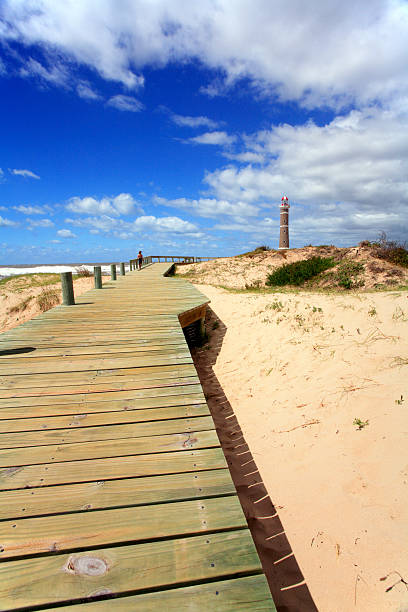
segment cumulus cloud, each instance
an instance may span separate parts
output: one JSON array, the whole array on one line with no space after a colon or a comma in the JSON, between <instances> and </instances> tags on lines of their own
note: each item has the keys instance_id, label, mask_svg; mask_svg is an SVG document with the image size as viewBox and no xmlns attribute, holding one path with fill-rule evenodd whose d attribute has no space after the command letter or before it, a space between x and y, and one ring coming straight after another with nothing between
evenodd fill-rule
<instances>
[{"instance_id":1,"label":"cumulus cloud","mask_svg":"<svg viewBox=\"0 0 408 612\"><path fill-rule=\"evenodd\" d=\"M219 123L205 116L186 116L175 114L171 114L170 117L173 122L177 125L183 127L197 128L198 127L206 127L210 129L214 129L218 127Z\"/></svg>"},{"instance_id":2,"label":"cumulus cloud","mask_svg":"<svg viewBox=\"0 0 408 612\"><path fill-rule=\"evenodd\" d=\"M84 99L91 100L97 100L101 99L101 97L92 87L89 82L85 81L82 81L77 84L76 89L77 92L79 96L80 97Z\"/></svg>"},{"instance_id":3,"label":"cumulus cloud","mask_svg":"<svg viewBox=\"0 0 408 612\"><path fill-rule=\"evenodd\" d=\"M59 236L62 238L75 238L76 236L71 230L67 229L62 229L57 231L58 236Z\"/></svg>"},{"instance_id":4,"label":"cumulus cloud","mask_svg":"<svg viewBox=\"0 0 408 612\"><path fill-rule=\"evenodd\" d=\"M28 224L29 222L30 227L41 227L46 228L55 226L54 222L49 219L44 219L36 220L28 219Z\"/></svg>"},{"instance_id":5,"label":"cumulus cloud","mask_svg":"<svg viewBox=\"0 0 408 612\"><path fill-rule=\"evenodd\" d=\"M0 216L0 227L9 227L16 226L19 225L15 222L9 219Z\"/></svg>"},{"instance_id":6,"label":"cumulus cloud","mask_svg":"<svg viewBox=\"0 0 408 612\"><path fill-rule=\"evenodd\" d=\"M84 198L74 197L70 199L66 207L69 211L83 214L106 215L118 216L123 215L128 215L136 210L141 212L142 210L138 203L130 193L122 193L114 197L104 197L99 200L89 196Z\"/></svg>"},{"instance_id":7,"label":"cumulus cloud","mask_svg":"<svg viewBox=\"0 0 408 612\"><path fill-rule=\"evenodd\" d=\"M204 235L194 224L183 220L177 217L159 217L143 215L130 222L114 218L107 215L103 215L99 217L89 217L81 219L76 219L66 218L65 223L75 225L73 226L91 228L92 233L108 233L125 240L143 232L158 235L180 235L194 237L198 238Z\"/></svg>"},{"instance_id":8,"label":"cumulus cloud","mask_svg":"<svg viewBox=\"0 0 408 612\"><path fill-rule=\"evenodd\" d=\"M140 112L144 107L142 103L135 98L130 96L120 94L112 97L107 101L107 105L115 108L122 111L136 112Z\"/></svg>"},{"instance_id":9,"label":"cumulus cloud","mask_svg":"<svg viewBox=\"0 0 408 612\"><path fill-rule=\"evenodd\" d=\"M236 141L236 136L230 135L223 131L213 131L204 133L195 137L190 138L186 141L192 143L210 145L218 145L222 146L229 145Z\"/></svg>"},{"instance_id":10,"label":"cumulus cloud","mask_svg":"<svg viewBox=\"0 0 408 612\"><path fill-rule=\"evenodd\" d=\"M227 216L238 217L243 218L257 215L259 210L257 206L242 201L232 202L210 198L191 199L181 198L170 200L157 196L154 199L156 204L172 207L185 211L192 215L207 218L214 218L226 215Z\"/></svg>"},{"instance_id":11,"label":"cumulus cloud","mask_svg":"<svg viewBox=\"0 0 408 612\"><path fill-rule=\"evenodd\" d=\"M40 176L39 176L31 171L26 169L11 169L10 172L14 175L23 176L21 177L29 178L40 179Z\"/></svg>"},{"instance_id":12,"label":"cumulus cloud","mask_svg":"<svg viewBox=\"0 0 408 612\"><path fill-rule=\"evenodd\" d=\"M293 226L301 230L301 223L315 232L341 236L344 231L350 231L356 236L361 236L364 229L372 233L383 229L400 235L407 231L408 217L408 112L397 104L386 109L380 109L372 106L337 117L326 126L318 126L312 122L298 126L283 125L259 132L246 140L247 147L263 157L265 163L259 167L230 165L207 174L205 181L216 198L251 203L262 201L278 203L283 193L287 191L291 200L295 202Z\"/></svg>"},{"instance_id":13,"label":"cumulus cloud","mask_svg":"<svg viewBox=\"0 0 408 612\"><path fill-rule=\"evenodd\" d=\"M30 57L25 64L20 70L20 76L27 77L36 78L40 80L54 85L66 87L69 81L69 74L68 67L60 62L58 62L49 66L45 66L38 61Z\"/></svg>"},{"instance_id":14,"label":"cumulus cloud","mask_svg":"<svg viewBox=\"0 0 408 612\"><path fill-rule=\"evenodd\" d=\"M38 43L55 61L46 68L33 58L25 68L28 73L40 75L44 79L64 84L64 72L76 64L84 64L98 71L103 78L122 82L128 88L141 86L143 78L134 72L148 65L162 66L170 62L199 60L203 65L226 76L220 83L225 86L233 85L241 77L249 78L259 89L276 94L283 100L298 100L309 106L337 105L353 100L364 101L389 98L396 91L407 92L406 45L408 30L408 8L405 0L349 0L339 3L317 0L311 9L307 3L263 0L203 0L199 3L174 0L170 3L165 0L123 0L119 12L114 0L99 3L96 11L94 0L56 2L52 0L38 0L29 3L4 0L2 38L10 42L17 41L28 46ZM212 81L207 86L208 93L219 91L221 87Z\"/></svg>"},{"instance_id":15,"label":"cumulus cloud","mask_svg":"<svg viewBox=\"0 0 408 612\"><path fill-rule=\"evenodd\" d=\"M31 206L20 205L18 206L14 206L13 209L23 214L28 215L40 215L45 214L50 211L49 207Z\"/></svg>"}]
</instances>

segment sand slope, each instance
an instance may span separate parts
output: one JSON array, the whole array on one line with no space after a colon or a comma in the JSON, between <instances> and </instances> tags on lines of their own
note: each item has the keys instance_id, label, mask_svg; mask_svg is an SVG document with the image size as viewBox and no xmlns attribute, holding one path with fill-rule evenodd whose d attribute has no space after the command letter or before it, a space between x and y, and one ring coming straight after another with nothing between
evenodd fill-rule
<instances>
[{"instance_id":1,"label":"sand slope","mask_svg":"<svg viewBox=\"0 0 408 612\"><path fill-rule=\"evenodd\" d=\"M6 284L0 285L0 333L13 328L29 320L38 315L41 311L36 298L46 289L56 290L58 294L59 303L62 302L61 282L39 286L31 286L29 280L30 276L24 277L10 279ZM78 296L94 287L94 278L93 277L82 277L74 279L74 295ZM31 275L32 280L38 278L41 283L41 274Z\"/></svg>"},{"instance_id":2,"label":"sand slope","mask_svg":"<svg viewBox=\"0 0 408 612\"><path fill-rule=\"evenodd\" d=\"M401 581L387 593L386 589L399 580L396 570L408 581L408 485L407 437L408 433L408 293L402 292L343 294L232 294L209 285L197 285L211 300L211 308L227 329L224 337L223 327L209 321L210 345L200 350L202 359L217 359L213 370L234 410L272 500L277 507L288 537L319 610L323 612L402 610L408 607L408 590ZM357 417L362 423L361 429L352 423Z\"/></svg>"}]
</instances>

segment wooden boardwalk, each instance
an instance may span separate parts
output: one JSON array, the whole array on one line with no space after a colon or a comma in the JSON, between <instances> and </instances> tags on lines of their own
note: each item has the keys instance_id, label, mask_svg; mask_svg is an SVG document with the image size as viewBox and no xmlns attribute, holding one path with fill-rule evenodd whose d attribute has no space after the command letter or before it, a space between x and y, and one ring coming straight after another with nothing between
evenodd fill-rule
<instances>
[{"instance_id":1,"label":"wooden boardwalk","mask_svg":"<svg viewBox=\"0 0 408 612\"><path fill-rule=\"evenodd\" d=\"M202 314L209 300L186 281L162 276L171 264L155 264L83 294L74 306L59 306L0 336L0 610L37 610L63 606L63 610L111 611L112 606L122 611L169 610L275 610L192 360L181 328Z\"/></svg>"}]
</instances>

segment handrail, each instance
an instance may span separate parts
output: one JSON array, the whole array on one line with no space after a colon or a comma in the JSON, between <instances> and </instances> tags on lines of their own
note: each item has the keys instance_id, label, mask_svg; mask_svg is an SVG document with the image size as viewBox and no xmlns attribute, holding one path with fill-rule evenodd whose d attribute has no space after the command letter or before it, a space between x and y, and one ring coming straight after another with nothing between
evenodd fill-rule
<instances>
[{"instance_id":1,"label":"handrail","mask_svg":"<svg viewBox=\"0 0 408 612\"><path fill-rule=\"evenodd\" d=\"M140 268L142 268L153 263L158 262L170 262L182 264L198 263L211 260L218 259L218 257L199 257L191 256L157 255L150 255L146 257L143 257L142 262ZM129 260L130 270L135 270L139 268L138 262L138 258Z\"/></svg>"}]
</instances>

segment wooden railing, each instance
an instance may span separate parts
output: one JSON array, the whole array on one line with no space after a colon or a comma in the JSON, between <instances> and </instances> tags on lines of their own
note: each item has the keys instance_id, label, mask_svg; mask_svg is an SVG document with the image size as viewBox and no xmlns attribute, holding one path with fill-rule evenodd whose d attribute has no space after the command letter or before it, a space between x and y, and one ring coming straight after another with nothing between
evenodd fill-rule
<instances>
[{"instance_id":1,"label":"wooden railing","mask_svg":"<svg viewBox=\"0 0 408 612\"><path fill-rule=\"evenodd\" d=\"M176 263L183 264L197 263L210 260L217 259L217 257L205 257L183 256L168 256L150 255L142 259L142 263L141 268L156 262L172 262ZM134 270L138 268L138 258L129 260L130 270Z\"/></svg>"}]
</instances>

